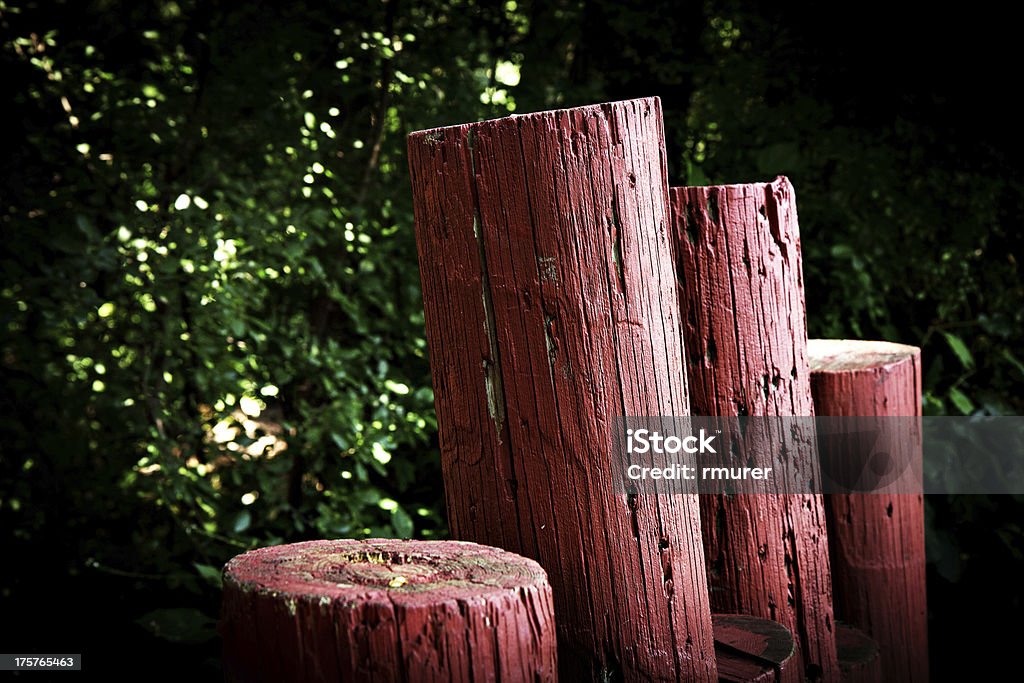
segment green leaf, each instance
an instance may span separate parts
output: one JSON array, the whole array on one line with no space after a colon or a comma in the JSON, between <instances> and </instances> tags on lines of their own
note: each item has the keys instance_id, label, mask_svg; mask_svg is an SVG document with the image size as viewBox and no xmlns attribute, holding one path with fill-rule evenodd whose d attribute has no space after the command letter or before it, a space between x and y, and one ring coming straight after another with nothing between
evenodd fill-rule
<instances>
[{"instance_id":1,"label":"green leaf","mask_svg":"<svg viewBox=\"0 0 1024 683\"><path fill-rule=\"evenodd\" d=\"M854 252L853 248L851 246L844 244L836 244L831 247L830 252L831 256L835 258L848 258L852 256Z\"/></svg>"},{"instance_id":2,"label":"green leaf","mask_svg":"<svg viewBox=\"0 0 1024 683\"><path fill-rule=\"evenodd\" d=\"M81 214L77 214L75 219L78 229L91 241L100 242L101 236L87 216Z\"/></svg>"},{"instance_id":3,"label":"green leaf","mask_svg":"<svg viewBox=\"0 0 1024 683\"><path fill-rule=\"evenodd\" d=\"M704 171L702 166L695 164L692 160L688 159L686 160L687 168L686 174L687 178L687 184L693 186L706 185L709 181L707 176Z\"/></svg>"},{"instance_id":4,"label":"green leaf","mask_svg":"<svg viewBox=\"0 0 1024 683\"><path fill-rule=\"evenodd\" d=\"M193 565L202 578L208 583L217 587L220 587L222 582L222 575L220 570L216 567L209 565L197 563L193 563Z\"/></svg>"},{"instance_id":5,"label":"green leaf","mask_svg":"<svg viewBox=\"0 0 1024 683\"><path fill-rule=\"evenodd\" d=\"M951 349L960 361L964 368L969 369L974 368L974 359L972 354L960 337L950 332L944 332L941 333L946 340Z\"/></svg>"},{"instance_id":6,"label":"green leaf","mask_svg":"<svg viewBox=\"0 0 1024 683\"><path fill-rule=\"evenodd\" d=\"M247 510L241 510L235 517L233 524L233 530L237 533L241 533L247 530L251 524L251 513Z\"/></svg>"},{"instance_id":7,"label":"green leaf","mask_svg":"<svg viewBox=\"0 0 1024 683\"><path fill-rule=\"evenodd\" d=\"M392 517L392 524L397 535L402 538L409 538L412 536L414 529L413 521L403 508L399 507L394 510Z\"/></svg>"},{"instance_id":8,"label":"green leaf","mask_svg":"<svg viewBox=\"0 0 1024 683\"><path fill-rule=\"evenodd\" d=\"M789 172L799 167L801 158L799 149L795 143L781 142L767 146L756 153L756 163L760 172L768 175Z\"/></svg>"},{"instance_id":9,"label":"green leaf","mask_svg":"<svg viewBox=\"0 0 1024 683\"><path fill-rule=\"evenodd\" d=\"M1022 375L1024 375L1024 366L1018 358L1008 349L1003 349L1003 357Z\"/></svg>"},{"instance_id":10,"label":"green leaf","mask_svg":"<svg viewBox=\"0 0 1024 683\"><path fill-rule=\"evenodd\" d=\"M960 411L964 414L970 414L974 411L975 407L970 398L957 388L950 388L949 394L949 398Z\"/></svg>"},{"instance_id":11,"label":"green leaf","mask_svg":"<svg viewBox=\"0 0 1024 683\"><path fill-rule=\"evenodd\" d=\"M136 622L158 637L173 642L186 643L200 643L209 641L216 637L216 621L196 608L166 608L152 611L139 618Z\"/></svg>"}]
</instances>

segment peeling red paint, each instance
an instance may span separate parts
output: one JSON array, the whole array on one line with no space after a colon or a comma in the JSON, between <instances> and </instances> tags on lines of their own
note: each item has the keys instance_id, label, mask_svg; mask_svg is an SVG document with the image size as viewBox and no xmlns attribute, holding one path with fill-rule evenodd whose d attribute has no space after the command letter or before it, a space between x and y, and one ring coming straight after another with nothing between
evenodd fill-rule
<instances>
[{"instance_id":1,"label":"peeling red paint","mask_svg":"<svg viewBox=\"0 0 1024 683\"><path fill-rule=\"evenodd\" d=\"M234 558L224 569L224 594L221 627L226 679L235 683L373 681L409 683L435 681L556 681L556 650L551 593L542 568L532 561L495 548L453 541L375 540L314 541L259 549Z\"/></svg>"},{"instance_id":2,"label":"peeling red paint","mask_svg":"<svg viewBox=\"0 0 1024 683\"><path fill-rule=\"evenodd\" d=\"M928 681L927 610L923 495L916 494L861 494L827 496L827 504L836 616L864 630L879 642L884 680L921 682ZM840 340L811 340L809 349L815 407L818 415L841 416L921 416L921 367L919 348L884 342ZM907 447L920 462L920 441L893 445Z\"/></svg>"},{"instance_id":3,"label":"peeling red paint","mask_svg":"<svg viewBox=\"0 0 1024 683\"><path fill-rule=\"evenodd\" d=\"M813 415L806 351L806 323L799 234L794 193L788 180L780 177L771 183L671 189L672 224L693 412L699 415ZM794 633L797 647L794 665L785 670L783 680L838 680L824 506L821 496L802 494L778 495L701 495L702 530L709 571L712 609L716 612L747 614L780 622ZM812 433L788 444L792 459L809 468L815 468Z\"/></svg>"},{"instance_id":4,"label":"peeling red paint","mask_svg":"<svg viewBox=\"0 0 1024 683\"><path fill-rule=\"evenodd\" d=\"M664 137L659 99L652 98L527 115L414 133L409 148L421 276L450 525L455 536L499 546L537 559L548 572L554 590L563 680L615 679L712 681L717 679L696 496L617 495L609 452L616 415L688 415L677 300L669 239Z\"/></svg>"}]
</instances>

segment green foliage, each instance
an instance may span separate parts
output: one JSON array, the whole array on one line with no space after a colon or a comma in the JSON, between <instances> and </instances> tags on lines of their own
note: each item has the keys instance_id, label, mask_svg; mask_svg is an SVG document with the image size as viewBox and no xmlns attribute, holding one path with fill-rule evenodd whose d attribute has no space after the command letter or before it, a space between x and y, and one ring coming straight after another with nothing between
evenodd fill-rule
<instances>
[{"instance_id":1,"label":"green foliage","mask_svg":"<svg viewBox=\"0 0 1024 683\"><path fill-rule=\"evenodd\" d=\"M809 328L812 336L878 338L918 345L923 348L926 414L1019 414L1023 407L1018 390L1022 376L1013 350L1024 336L1024 311L1019 307L1024 291L1017 262L1014 201L1020 201L1020 185L1002 154L979 150L980 131L967 127L956 135L939 136L943 122L911 119L916 113L902 102L875 100L886 92L884 79L868 88L843 72L850 69L840 50L835 62L801 60L803 53L829 54L820 44L838 37L809 31L795 36L796 10L766 15L753 14L741 3L729 3L712 20L704 38L717 68L700 74L689 114L685 156L702 178L730 182L787 174L797 187L807 283ZM863 67L893 70L894 65L881 61ZM863 125L869 115L877 121L872 127Z\"/></svg>"},{"instance_id":2,"label":"green foliage","mask_svg":"<svg viewBox=\"0 0 1024 683\"><path fill-rule=\"evenodd\" d=\"M206 641L215 637L215 620L195 608L166 608L149 612L138 619L138 623L158 637L179 643L197 643Z\"/></svg>"},{"instance_id":3,"label":"green foliage","mask_svg":"<svg viewBox=\"0 0 1024 683\"><path fill-rule=\"evenodd\" d=\"M311 537L444 535L433 410L405 155L405 133L435 124L504 114L514 106L495 74L512 83L518 70L497 58L506 11L477 9L472 3L364 4L335 9L303 4L274 8L194 2L44 6L0 4L3 32L0 60L12 118L24 127L3 156L3 286L0 295L4 381L0 427L4 435L0 513L5 547L28 549L45 537L69 546L52 572L162 582L173 605L175 591L216 596L217 570L230 556L250 547ZM141 620L155 633L187 642L212 632L185 610L173 611L161 608ZM2 587L7 598L40 580L28 572Z\"/></svg>"}]
</instances>

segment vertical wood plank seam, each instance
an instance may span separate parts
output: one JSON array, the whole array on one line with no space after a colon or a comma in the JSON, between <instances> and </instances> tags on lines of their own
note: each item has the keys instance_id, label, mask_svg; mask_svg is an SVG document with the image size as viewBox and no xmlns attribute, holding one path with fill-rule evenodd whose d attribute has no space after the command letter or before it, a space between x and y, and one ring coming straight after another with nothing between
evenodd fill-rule
<instances>
[{"instance_id":1,"label":"vertical wood plank seam","mask_svg":"<svg viewBox=\"0 0 1024 683\"><path fill-rule=\"evenodd\" d=\"M474 212L473 219L474 236L477 242L479 252L485 326L485 330L492 358L488 360L484 376L489 408L493 407L495 413L500 409L500 416L493 414L489 416L495 421L497 445L502 446L503 430L511 469L515 471L514 454L515 450L511 441L511 431L507 429L506 420L508 413L498 336L484 236L485 228L480 211L479 193L474 144L476 131L469 127L466 131L466 150L468 154ZM522 526L518 500L514 500L514 507L517 522L516 526L519 539L519 547L523 547ZM495 485L500 487L501 482L497 481ZM500 496L500 488L495 493Z\"/></svg>"}]
</instances>

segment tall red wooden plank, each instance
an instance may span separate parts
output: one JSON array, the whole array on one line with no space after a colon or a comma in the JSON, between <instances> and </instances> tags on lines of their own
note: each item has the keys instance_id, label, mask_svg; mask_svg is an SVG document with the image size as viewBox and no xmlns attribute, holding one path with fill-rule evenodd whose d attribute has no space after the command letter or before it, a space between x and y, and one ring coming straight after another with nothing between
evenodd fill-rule
<instances>
[{"instance_id":1,"label":"tall red wooden plank","mask_svg":"<svg viewBox=\"0 0 1024 683\"><path fill-rule=\"evenodd\" d=\"M840 495L826 496L836 612L838 617L868 632L880 645L884 680L928 681L928 672L924 518L923 495L902 493ZM917 347L881 342L841 340L810 340L809 356L816 413L825 416L921 416L921 376L920 351ZM920 457L920 441L908 445Z\"/></svg>"},{"instance_id":2,"label":"tall red wooden plank","mask_svg":"<svg viewBox=\"0 0 1024 683\"><path fill-rule=\"evenodd\" d=\"M806 351L806 327L800 246L794 192L788 180L781 177L771 183L671 189L672 220L692 404L695 415L762 416L813 415ZM796 663L784 673L785 680L838 679L824 507L821 496L802 494L776 495L701 495L701 515L713 611L747 614L780 622L794 633L797 646ZM789 445L795 458L815 439L812 433ZM814 467L813 453L804 458Z\"/></svg>"},{"instance_id":3,"label":"tall red wooden plank","mask_svg":"<svg viewBox=\"0 0 1024 683\"><path fill-rule=\"evenodd\" d=\"M225 568L222 631L226 680L241 683L306 683L348 681L376 681L384 683L511 681L526 683L556 680L556 649L551 592L542 569L534 561L494 548L453 541L341 540L308 542L259 549L236 557Z\"/></svg>"},{"instance_id":4,"label":"tall red wooden plank","mask_svg":"<svg viewBox=\"0 0 1024 683\"><path fill-rule=\"evenodd\" d=\"M568 681L596 678L715 680L714 654L696 497L616 494L610 448L616 415L685 415L688 411L677 302L667 226L667 187L660 102L655 98L512 117L415 133L408 138L421 273L449 518L454 536L499 546L536 558L548 573L554 590L560 649L560 668Z\"/></svg>"}]
</instances>

